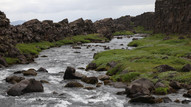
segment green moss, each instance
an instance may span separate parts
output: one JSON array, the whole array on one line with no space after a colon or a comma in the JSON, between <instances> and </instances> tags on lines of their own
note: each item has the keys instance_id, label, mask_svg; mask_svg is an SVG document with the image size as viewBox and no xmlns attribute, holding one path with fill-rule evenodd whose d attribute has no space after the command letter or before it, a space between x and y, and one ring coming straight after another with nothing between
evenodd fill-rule
<instances>
[{"instance_id":1,"label":"green moss","mask_svg":"<svg viewBox=\"0 0 191 107\"><path fill-rule=\"evenodd\" d=\"M94 59L93 63L96 63L97 67L101 66L103 67L101 68L106 67L108 66L103 66L112 61L118 62L118 64L115 68L108 69L108 74L113 75L118 75L124 70L139 72L140 73L139 78L144 77L148 78L153 81L157 81L158 79L153 79L154 76L159 76L159 79L172 80L176 80L184 82L186 81L190 81L191 83L191 79L189 77L191 74L185 75L184 74L186 73L182 73L178 72L185 64L191 64L190 60L185 58L186 56L191 54L191 45L190 43L191 39L187 39L179 40L177 36L178 35L169 35L171 39L169 40L163 40L166 36L162 34L156 34L151 36L150 36L143 39L134 41L130 43L130 45L134 44L138 44L138 47L132 50L120 50L122 49L111 50L99 53L95 56L95 61ZM155 67L160 65L164 65L165 64L173 67L178 71L176 71L171 72L171 71L163 73L157 72L157 68L156 70ZM169 78L173 72L175 72L175 77ZM116 77L120 77L123 78L120 76L113 76L114 80L116 80ZM148 75L143 75L143 74L147 74ZM122 79L125 80L127 79Z\"/></svg>"},{"instance_id":2,"label":"green moss","mask_svg":"<svg viewBox=\"0 0 191 107\"><path fill-rule=\"evenodd\" d=\"M155 88L155 94L164 95L168 94L169 88L167 87L158 87L160 88Z\"/></svg>"},{"instance_id":3,"label":"green moss","mask_svg":"<svg viewBox=\"0 0 191 107\"><path fill-rule=\"evenodd\" d=\"M6 63L7 61L7 64L11 65L19 62L19 59L17 58L5 57L4 56Z\"/></svg>"},{"instance_id":4,"label":"green moss","mask_svg":"<svg viewBox=\"0 0 191 107\"><path fill-rule=\"evenodd\" d=\"M147 31L143 28L145 27L139 26L137 27L135 27L134 30L138 33L139 33L152 34L154 32L152 31Z\"/></svg>"},{"instance_id":5,"label":"green moss","mask_svg":"<svg viewBox=\"0 0 191 107\"><path fill-rule=\"evenodd\" d=\"M121 32L117 32L113 33L113 37L114 36L127 35L133 35L134 33L130 31L119 31Z\"/></svg>"}]
</instances>

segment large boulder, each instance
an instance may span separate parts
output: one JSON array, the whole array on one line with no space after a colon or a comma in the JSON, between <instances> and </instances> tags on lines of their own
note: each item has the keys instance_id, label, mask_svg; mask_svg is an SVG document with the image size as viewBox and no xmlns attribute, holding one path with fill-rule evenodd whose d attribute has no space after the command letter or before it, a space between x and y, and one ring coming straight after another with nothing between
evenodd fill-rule
<instances>
[{"instance_id":1,"label":"large boulder","mask_svg":"<svg viewBox=\"0 0 191 107\"><path fill-rule=\"evenodd\" d=\"M7 94L13 96L19 96L25 93L22 91L27 87L30 82L29 80L22 80L22 81L16 84L7 91Z\"/></svg>"},{"instance_id":2,"label":"large boulder","mask_svg":"<svg viewBox=\"0 0 191 107\"><path fill-rule=\"evenodd\" d=\"M44 91L43 86L40 81L36 81L35 79L25 80L27 79L23 80L11 87L7 92L8 95L15 96L19 96L25 93L36 92L43 92Z\"/></svg>"},{"instance_id":3,"label":"large boulder","mask_svg":"<svg viewBox=\"0 0 191 107\"><path fill-rule=\"evenodd\" d=\"M85 77L81 79L82 81L88 84L97 84L98 82L98 78L96 77Z\"/></svg>"},{"instance_id":4,"label":"large boulder","mask_svg":"<svg viewBox=\"0 0 191 107\"><path fill-rule=\"evenodd\" d=\"M25 89L23 90L25 93L36 92L43 92L44 90L42 83L39 81L34 80L36 79L31 79L30 78L29 83Z\"/></svg>"},{"instance_id":5,"label":"large boulder","mask_svg":"<svg viewBox=\"0 0 191 107\"><path fill-rule=\"evenodd\" d=\"M131 83L126 89L127 96L131 98L133 98L139 96L146 95L150 95L152 90L154 89L154 85L150 80L143 78L139 79L138 79L132 82Z\"/></svg>"},{"instance_id":6,"label":"large boulder","mask_svg":"<svg viewBox=\"0 0 191 107\"><path fill-rule=\"evenodd\" d=\"M17 83L25 79L24 77L12 76L10 76L6 78L6 82L13 84Z\"/></svg>"},{"instance_id":7,"label":"large boulder","mask_svg":"<svg viewBox=\"0 0 191 107\"><path fill-rule=\"evenodd\" d=\"M181 89L181 84L179 82L175 81L171 81L169 84L169 86L170 86L174 89Z\"/></svg>"},{"instance_id":8,"label":"large boulder","mask_svg":"<svg viewBox=\"0 0 191 107\"><path fill-rule=\"evenodd\" d=\"M82 78L87 76L84 75L76 72L75 68L68 66L66 70L63 78L65 79L63 80L70 79L82 79Z\"/></svg>"}]
</instances>

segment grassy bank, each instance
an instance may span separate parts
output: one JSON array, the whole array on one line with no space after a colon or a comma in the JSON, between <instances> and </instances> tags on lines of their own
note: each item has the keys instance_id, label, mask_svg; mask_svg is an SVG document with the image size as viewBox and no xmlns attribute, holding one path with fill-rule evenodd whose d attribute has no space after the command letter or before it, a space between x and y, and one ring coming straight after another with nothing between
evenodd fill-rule
<instances>
[{"instance_id":1,"label":"grassy bank","mask_svg":"<svg viewBox=\"0 0 191 107\"><path fill-rule=\"evenodd\" d=\"M139 27L134 27L135 32L138 33L153 34L152 33L154 32L152 31L145 30L145 28L141 26L137 26Z\"/></svg>"},{"instance_id":2,"label":"grassy bank","mask_svg":"<svg viewBox=\"0 0 191 107\"><path fill-rule=\"evenodd\" d=\"M118 31L120 32L116 32L112 34L113 36L126 35L133 35L134 33L130 31Z\"/></svg>"},{"instance_id":3,"label":"grassy bank","mask_svg":"<svg viewBox=\"0 0 191 107\"><path fill-rule=\"evenodd\" d=\"M66 37L65 39L54 42L50 42L46 41L35 43L27 43L17 44L16 47L21 53L26 54L38 55L39 53L40 52L45 49L47 49L51 47L62 46L62 45L73 44L80 42L81 43L86 43L98 41L107 40L106 38L102 37L101 37L97 34L91 34L87 35L81 35L69 37Z\"/></svg>"},{"instance_id":4,"label":"grassy bank","mask_svg":"<svg viewBox=\"0 0 191 107\"><path fill-rule=\"evenodd\" d=\"M96 63L97 69L95 70L105 69L109 72L106 73L113 76L110 78L114 81L117 81L130 82L135 79L140 78L147 78L155 82L162 79L164 84L168 84L168 81L173 80L191 83L191 72L181 72L181 68L186 64L191 64L191 60L186 57L191 54L191 39L185 37L185 39L179 39L177 35L171 35L167 37L166 35L160 34L155 34L140 40L136 40L130 43L129 46L136 46L138 47L132 50L120 50L122 49L115 50L111 50L99 53L95 56L93 63ZM174 67L177 71L158 72L158 71L159 70L154 67L161 65L165 65L164 64ZM112 62L112 61L118 64L116 66L112 68L108 66L108 63ZM158 89L157 91L165 90L166 91L168 89ZM168 38L168 40L163 40L164 38ZM171 78L169 76L173 75ZM156 77L158 78L153 78Z\"/></svg>"}]
</instances>

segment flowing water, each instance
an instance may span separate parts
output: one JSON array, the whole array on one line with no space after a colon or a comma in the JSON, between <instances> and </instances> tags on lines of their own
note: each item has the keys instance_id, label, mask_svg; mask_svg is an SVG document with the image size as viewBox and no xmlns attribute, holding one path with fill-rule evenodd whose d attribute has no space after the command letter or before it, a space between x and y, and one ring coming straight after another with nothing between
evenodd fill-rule
<instances>
[{"instance_id":1,"label":"flowing water","mask_svg":"<svg viewBox=\"0 0 191 107\"><path fill-rule=\"evenodd\" d=\"M133 37L129 38L126 36L122 36L122 39L113 38L109 43L91 43L83 44L80 49L73 49L71 45L53 48L45 50L41 52L38 58L35 59L34 63L28 64L22 64L16 65L0 70L0 107L147 107L151 106L162 107L189 107L189 105L185 105L174 103L169 103L165 104L165 103L154 105L139 104L133 105L128 103L129 99L124 95L116 95L117 92L126 90L123 88L115 88L111 86L106 86L102 85L102 86L93 90L88 90L81 88L65 88L64 86L69 82L74 80L63 80L63 76L67 66L71 66L76 68L76 72L78 72L88 76L98 76L106 73L107 72L86 71L78 68L82 67L85 68L93 59L93 54L99 52L104 51L103 45L111 48L109 49L132 49L129 47L127 47L127 44L132 41ZM13 85L6 83L4 79L8 76L13 75L13 72L21 70L26 70L32 68L37 69L41 67L46 68L49 73L40 73L35 77L24 77L27 78L34 78L37 80L44 80L49 81L50 84L43 84L44 88L44 92L40 93L28 93L21 96L16 97L8 96L5 91ZM168 95L173 101L177 98L181 99L184 91L183 89L179 94L172 94ZM75 80L81 83L85 86L95 87L95 85L91 85L83 83L79 80ZM140 35L132 35L137 38L141 38ZM48 57L39 57L45 54ZM17 74L17 76L22 76L21 74ZM88 45L91 45L91 47L87 48ZM59 93L54 95L53 92Z\"/></svg>"}]
</instances>

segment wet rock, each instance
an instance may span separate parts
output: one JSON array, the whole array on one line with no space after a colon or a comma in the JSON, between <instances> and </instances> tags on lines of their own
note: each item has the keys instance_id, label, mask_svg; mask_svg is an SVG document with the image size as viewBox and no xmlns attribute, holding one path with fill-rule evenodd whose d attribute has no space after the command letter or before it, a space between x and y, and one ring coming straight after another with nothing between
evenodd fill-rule
<instances>
[{"instance_id":1,"label":"wet rock","mask_svg":"<svg viewBox=\"0 0 191 107\"><path fill-rule=\"evenodd\" d=\"M189 104L191 101L191 100L184 100L183 99L182 104Z\"/></svg>"},{"instance_id":2,"label":"wet rock","mask_svg":"<svg viewBox=\"0 0 191 107\"><path fill-rule=\"evenodd\" d=\"M190 72L191 70L191 64L188 64L184 66L181 70L183 72Z\"/></svg>"},{"instance_id":3,"label":"wet rock","mask_svg":"<svg viewBox=\"0 0 191 107\"><path fill-rule=\"evenodd\" d=\"M25 79L24 77L12 76L10 76L6 78L6 82L8 82L12 84L18 83L19 82Z\"/></svg>"},{"instance_id":4,"label":"wet rock","mask_svg":"<svg viewBox=\"0 0 191 107\"><path fill-rule=\"evenodd\" d=\"M47 57L49 56L43 55L40 57Z\"/></svg>"},{"instance_id":5,"label":"wet rock","mask_svg":"<svg viewBox=\"0 0 191 107\"><path fill-rule=\"evenodd\" d=\"M156 98L152 96L144 95L146 96L135 97L137 98L133 98L128 102L133 103L145 103L152 104L156 103Z\"/></svg>"},{"instance_id":6,"label":"wet rock","mask_svg":"<svg viewBox=\"0 0 191 107\"><path fill-rule=\"evenodd\" d=\"M180 103L180 101L181 100L177 99L173 102Z\"/></svg>"},{"instance_id":7,"label":"wet rock","mask_svg":"<svg viewBox=\"0 0 191 107\"><path fill-rule=\"evenodd\" d=\"M22 81L16 84L7 91L7 94L13 96L19 96L25 93L22 91L27 87L30 82L29 80L22 80Z\"/></svg>"},{"instance_id":8,"label":"wet rock","mask_svg":"<svg viewBox=\"0 0 191 107\"><path fill-rule=\"evenodd\" d=\"M98 75L98 79L102 81L107 80L111 79L110 78L109 76L105 75L100 75L99 77Z\"/></svg>"},{"instance_id":9,"label":"wet rock","mask_svg":"<svg viewBox=\"0 0 191 107\"><path fill-rule=\"evenodd\" d=\"M190 89L187 93L183 94L184 97L191 98L191 91Z\"/></svg>"},{"instance_id":10,"label":"wet rock","mask_svg":"<svg viewBox=\"0 0 191 107\"><path fill-rule=\"evenodd\" d=\"M97 68L96 63L92 63L88 64L88 65L86 69L86 71L91 70L95 70Z\"/></svg>"},{"instance_id":11,"label":"wet rock","mask_svg":"<svg viewBox=\"0 0 191 107\"><path fill-rule=\"evenodd\" d=\"M24 72L26 70L21 70L23 71L17 71L13 73L15 74L20 74Z\"/></svg>"},{"instance_id":12,"label":"wet rock","mask_svg":"<svg viewBox=\"0 0 191 107\"><path fill-rule=\"evenodd\" d=\"M181 89L181 84L179 82L175 81L171 81L169 85L170 86L174 89Z\"/></svg>"},{"instance_id":13,"label":"wet rock","mask_svg":"<svg viewBox=\"0 0 191 107\"><path fill-rule=\"evenodd\" d=\"M96 77L85 77L81 79L82 81L88 84L97 84L98 82L98 78Z\"/></svg>"},{"instance_id":14,"label":"wet rock","mask_svg":"<svg viewBox=\"0 0 191 107\"><path fill-rule=\"evenodd\" d=\"M176 71L176 69L168 65L162 65L155 67L158 71L159 72L174 71Z\"/></svg>"},{"instance_id":15,"label":"wet rock","mask_svg":"<svg viewBox=\"0 0 191 107\"><path fill-rule=\"evenodd\" d=\"M162 97L164 98L160 98L162 99L164 103L169 103L173 101L168 97Z\"/></svg>"},{"instance_id":16,"label":"wet rock","mask_svg":"<svg viewBox=\"0 0 191 107\"><path fill-rule=\"evenodd\" d=\"M97 82L96 87L101 87L102 83L98 83Z\"/></svg>"},{"instance_id":17,"label":"wet rock","mask_svg":"<svg viewBox=\"0 0 191 107\"><path fill-rule=\"evenodd\" d=\"M81 47L75 46L71 47L74 49L81 49Z\"/></svg>"},{"instance_id":18,"label":"wet rock","mask_svg":"<svg viewBox=\"0 0 191 107\"><path fill-rule=\"evenodd\" d=\"M71 87L69 88L80 87L84 87L81 83L75 82L70 82L66 84L65 87Z\"/></svg>"},{"instance_id":19,"label":"wet rock","mask_svg":"<svg viewBox=\"0 0 191 107\"><path fill-rule=\"evenodd\" d=\"M139 79L138 79L132 82L131 83L126 89L127 96L131 98L132 98L143 95L150 95L151 91L154 89L154 85L150 80L143 78Z\"/></svg>"},{"instance_id":20,"label":"wet rock","mask_svg":"<svg viewBox=\"0 0 191 107\"><path fill-rule=\"evenodd\" d=\"M85 68L84 67L80 67L77 69L85 70Z\"/></svg>"},{"instance_id":21,"label":"wet rock","mask_svg":"<svg viewBox=\"0 0 191 107\"><path fill-rule=\"evenodd\" d=\"M81 79L82 78L82 74L78 73L77 74L75 68L68 66L65 72L64 76L64 80L69 79Z\"/></svg>"},{"instance_id":22,"label":"wet rock","mask_svg":"<svg viewBox=\"0 0 191 107\"><path fill-rule=\"evenodd\" d=\"M73 53L82 53L80 52L74 51L76 52Z\"/></svg>"},{"instance_id":23,"label":"wet rock","mask_svg":"<svg viewBox=\"0 0 191 107\"><path fill-rule=\"evenodd\" d=\"M43 92L44 90L44 88L41 82L39 81L34 80L36 79L31 79L30 78L29 83L25 89L22 91L26 93L35 92Z\"/></svg>"},{"instance_id":24,"label":"wet rock","mask_svg":"<svg viewBox=\"0 0 191 107\"><path fill-rule=\"evenodd\" d=\"M123 44L120 44L120 46L123 46Z\"/></svg>"},{"instance_id":25,"label":"wet rock","mask_svg":"<svg viewBox=\"0 0 191 107\"><path fill-rule=\"evenodd\" d=\"M48 73L48 72L44 67L43 69L42 67L38 69L37 72L44 72Z\"/></svg>"},{"instance_id":26,"label":"wet rock","mask_svg":"<svg viewBox=\"0 0 191 107\"><path fill-rule=\"evenodd\" d=\"M111 81L109 80L104 80L104 85L111 85Z\"/></svg>"},{"instance_id":27,"label":"wet rock","mask_svg":"<svg viewBox=\"0 0 191 107\"><path fill-rule=\"evenodd\" d=\"M123 39L123 37L117 37L117 39Z\"/></svg>"},{"instance_id":28,"label":"wet rock","mask_svg":"<svg viewBox=\"0 0 191 107\"><path fill-rule=\"evenodd\" d=\"M134 38L131 40L135 41L133 40L138 40L138 38Z\"/></svg>"},{"instance_id":29,"label":"wet rock","mask_svg":"<svg viewBox=\"0 0 191 107\"><path fill-rule=\"evenodd\" d=\"M84 89L90 90L94 90L96 88L92 87L85 87Z\"/></svg>"},{"instance_id":30,"label":"wet rock","mask_svg":"<svg viewBox=\"0 0 191 107\"><path fill-rule=\"evenodd\" d=\"M41 83L47 83L45 84L50 83L48 81L44 80L40 80Z\"/></svg>"},{"instance_id":31,"label":"wet rock","mask_svg":"<svg viewBox=\"0 0 191 107\"><path fill-rule=\"evenodd\" d=\"M28 70L23 72L23 75L26 76L36 76L37 74L36 70L34 69L30 69Z\"/></svg>"},{"instance_id":32,"label":"wet rock","mask_svg":"<svg viewBox=\"0 0 191 107\"><path fill-rule=\"evenodd\" d=\"M125 95L126 93L126 91L121 91L116 93L118 95Z\"/></svg>"},{"instance_id":33,"label":"wet rock","mask_svg":"<svg viewBox=\"0 0 191 107\"><path fill-rule=\"evenodd\" d=\"M104 50L110 50L110 47L104 47Z\"/></svg>"}]
</instances>

